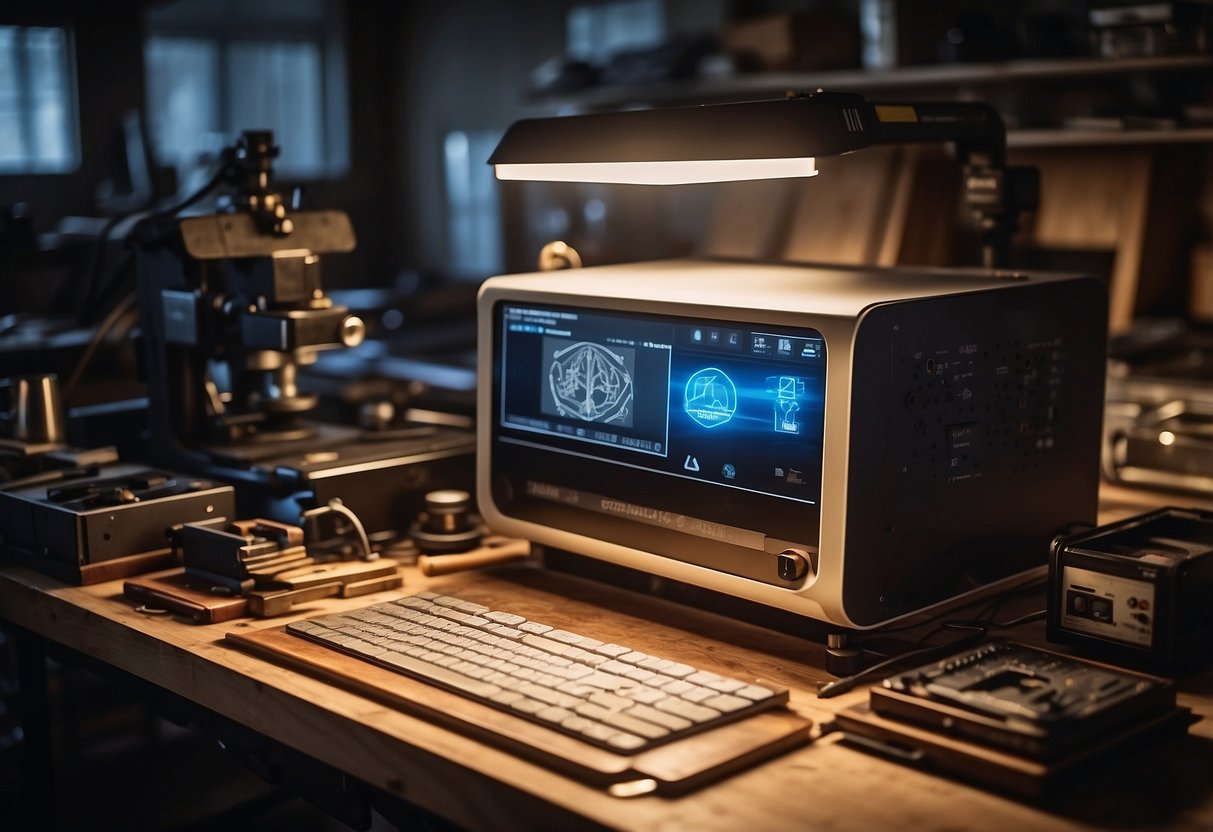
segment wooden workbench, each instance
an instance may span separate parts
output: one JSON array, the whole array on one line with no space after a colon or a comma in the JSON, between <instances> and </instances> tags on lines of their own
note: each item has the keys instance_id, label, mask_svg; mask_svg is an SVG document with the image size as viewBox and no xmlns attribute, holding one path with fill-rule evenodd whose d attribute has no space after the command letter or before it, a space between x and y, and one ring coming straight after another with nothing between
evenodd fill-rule
<instances>
[{"instance_id":1,"label":"wooden workbench","mask_svg":"<svg viewBox=\"0 0 1213 832\"><path fill-rule=\"evenodd\" d=\"M226 632L278 626L287 621L398 597L400 590L351 600L328 599L306 605L291 616L267 621L241 620L203 627L137 612L121 596L121 581L77 588L28 569L0 567L0 618L141 678L460 825L477 829L610 828L647 830L880 829L940 829L1213 828L1213 670L1180 679L1180 703L1204 718L1186 735L1164 738L1099 764L1052 805L1034 805L908 768L839 743L836 733L686 796L622 799L442 727L233 649L224 641ZM709 669L761 676L790 687L792 708L819 723L829 721L838 710L866 699L865 688L828 701L815 698L815 686L826 680L823 646L702 611L526 566L428 579L410 570L405 586L494 601L503 609L523 604L537 619ZM1105 520L1141 509L1136 495L1109 492ZM1021 640L1042 641L1043 625L1038 622L1012 634Z\"/></svg>"}]
</instances>

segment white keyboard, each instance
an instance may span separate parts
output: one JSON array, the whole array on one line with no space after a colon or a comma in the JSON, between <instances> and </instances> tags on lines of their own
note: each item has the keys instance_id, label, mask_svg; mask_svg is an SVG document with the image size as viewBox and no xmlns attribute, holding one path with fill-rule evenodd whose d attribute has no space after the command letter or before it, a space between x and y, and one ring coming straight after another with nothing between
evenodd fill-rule
<instances>
[{"instance_id":1,"label":"white keyboard","mask_svg":"<svg viewBox=\"0 0 1213 832\"><path fill-rule=\"evenodd\" d=\"M614 751L632 753L787 703L787 690L698 670L691 666L532 621L520 615L429 592L421 592L403 599L290 624L287 632L455 692Z\"/></svg>"}]
</instances>

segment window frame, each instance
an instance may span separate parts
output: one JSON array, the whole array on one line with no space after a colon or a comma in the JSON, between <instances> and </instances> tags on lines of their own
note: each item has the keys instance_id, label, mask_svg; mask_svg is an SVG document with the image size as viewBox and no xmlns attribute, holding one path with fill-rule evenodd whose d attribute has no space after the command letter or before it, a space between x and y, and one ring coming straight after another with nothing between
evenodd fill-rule
<instances>
[{"instance_id":1,"label":"window frame","mask_svg":"<svg viewBox=\"0 0 1213 832\"><path fill-rule=\"evenodd\" d=\"M212 22L155 22L149 19L144 36L144 55L150 42L155 38L209 42L216 47L216 83L218 91L217 109L220 120L219 130L234 140L240 130L260 126L234 124L232 86L229 60L232 47L238 44L270 44L281 43L310 44L317 47L320 64L320 92L322 159L316 167L280 170L280 176L298 182L329 182L347 177L351 167L351 140L349 72L345 52L345 21L338 4L324 0L322 21L293 23L281 21L250 26L248 21L236 21L225 25ZM289 141L289 137L274 135L277 142ZM157 159L163 165L167 160Z\"/></svg>"},{"instance_id":2,"label":"window frame","mask_svg":"<svg viewBox=\"0 0 1213 832\"><path fill-rule=\"evenodd\" d=\"M24 166L10 165L0 161L0 178L13 179L21 177L67 177L79 174L84 164L75 33L67 22L53 19L47 20L34 19L1 23L1 27L19 30L16 67L18 95L18 128L23 141L27 147L32 146L35 138L31 116L32 110L27 106L33 97L30 85L30 57L23 36L28 29L57 29L63 32L64 105L67 118L67 129L64 137L68 143L69 161L65 166L39 167L37 162L26 159Z\"/></svg>"}]
</instances>

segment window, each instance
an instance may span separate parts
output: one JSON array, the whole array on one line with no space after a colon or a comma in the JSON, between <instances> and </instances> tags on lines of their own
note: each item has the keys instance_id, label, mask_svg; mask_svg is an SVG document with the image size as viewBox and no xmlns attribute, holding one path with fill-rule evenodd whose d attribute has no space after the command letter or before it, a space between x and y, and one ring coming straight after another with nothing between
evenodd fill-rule
<instances>
[{"instance_id":1,"label":"window","mask_svg":"<svg viewBox=\"0 0 1213 832\"><path fill-rule=\"evenodd\" d=\"M617 0L613 2L589 6L578 6L570 10L566 19L567 57L603 66L619 52L656 47L666 36L663 3L659 0Z\"/></svg>"},{"instance_id":2,"label":"window","mask_svg":"<svg viewBox=\"0 0 1213 832\"><path fill-rule=\"evenodd\" d=\"M504 270L497 190L492 167L484 163L500 139L500 133L484 131L455 131L447 134L444 141L444 165L446 185L448 229L448 268L451 273L479 280Z\"/></svg>"},{"instance_id":3,"label":"window","mask_svg":"<svg viewBox=\"0 0 1213 832\"><path fill-rule=\"evenodd\" d=\"M186 0L149 12L149 36L145 45L149 120L158 160L177 167L184 181L245 129L270 129L282 151L275 168L281 175L298 178L324 178L343 174L348 166L348 133L345 94L344 58L335 3L301 2L291 7L291 14L278 14L284 7L275 3L209 4Z\"/></svg>"},{"instance_id":4,"label":"window","mask_svg":"<svg viewBox=\"0 0 1213 832\"><path fill-rule=\"evenodd\" d=\"M69 33L60 28L0 26L0 173L60 173L74 170L79 164L75 99Z\"/></svg>"}]
</instances>

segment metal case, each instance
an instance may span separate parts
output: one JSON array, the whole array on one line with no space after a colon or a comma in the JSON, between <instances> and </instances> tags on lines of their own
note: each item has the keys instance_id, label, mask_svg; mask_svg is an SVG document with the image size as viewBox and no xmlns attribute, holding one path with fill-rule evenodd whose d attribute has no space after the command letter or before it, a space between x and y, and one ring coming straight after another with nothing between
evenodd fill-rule
<instances>
[{"instance_id":1,"label":"metal case","mask_svg":"<svg viewBox=\"0 0 1213 832\"><path fill-rule=\"evenodd\" d=\"M1106 333L1106 291L1097 280L1080 276L779 265L711 260L680 260L494 278L485 283L479 296L478 500L489 526L505 533L848 627L869 628L947 600L1018 578L1045 566L1050 541L1067 524L1096 518ZM804 514L804 535L793 539L809 551L813 568L800 577L780 566L787 539L774 539L765 532L766 504L749 513L759 544L734 545L620 517L590 519L579 509L529 501L524 491L529 467L544 462L542 450L523 456L504 453L495 408L502 373L497 307L520 302L816 330L826 342L825 403L819 517ZM595 491L627 502L613 467L588 464L566 476L593 482ZM713 499L699 500L698 519L712 522Z\"/></svg>"}]
</instances>

